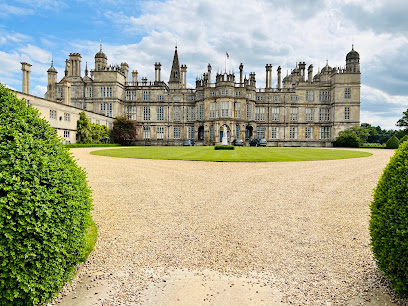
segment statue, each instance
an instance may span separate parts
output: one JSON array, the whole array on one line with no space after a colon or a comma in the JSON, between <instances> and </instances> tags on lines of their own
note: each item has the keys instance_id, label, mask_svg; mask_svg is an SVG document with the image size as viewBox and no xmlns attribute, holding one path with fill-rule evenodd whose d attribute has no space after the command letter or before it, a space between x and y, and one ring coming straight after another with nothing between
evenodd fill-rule
<instances>
[{"instance_id":1,"label":"statue","mask_svg":"<svg viewBox=\"0 0 408 306\"><path fill-rule=\"evenodd\" d=\"M228 145L228 139L227 128L225 124L223 127L223 134L222 141L222 145Z\"/></svg>"}]
</instances>

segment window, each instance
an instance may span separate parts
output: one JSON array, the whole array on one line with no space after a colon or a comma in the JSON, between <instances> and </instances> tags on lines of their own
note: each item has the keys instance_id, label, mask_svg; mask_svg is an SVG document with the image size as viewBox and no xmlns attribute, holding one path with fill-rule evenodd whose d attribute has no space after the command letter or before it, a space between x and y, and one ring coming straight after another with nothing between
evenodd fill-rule
<instances>
[{"instance_id":1,"label":"window","mask_svg":"<svg viewBox=\"0 0 408 306\"><path fill-rule=\"evenodd\" d=\"M143 109L143 120L145 121L149 121L150 119L150 107L148 106L144 106Z\"/></svg>"},{"instance_id":2,"label":"window","mask_svg":"<svg viewBox=\"0 0 408 306\"><path fill-rule=\"evenodd\" d=\"M187 139L194 139L194 127L188 127L186 128L187 130Z\"/></svg>"},{"instance_id":3,"label":"window","mask_svg":"<svg viewBox=\"0 0 408 306\"><path fill-rule=\"evenodd\" d=\"M297 139L297 127L290 127L290 139Z\"/></svg>"},{"instance_id":4,"label":"window","mask_svg":"<svg viewBox=\"0 0 408 306\"><path fill-rule=\"evenodd\" d=\"M255 110L255 120L262 121L266 120L265 119L265 107L256 107Z\"/></svg>"},{"instance_id":5,"label":"window","mask_svg":"<svg viewBox=\"0 0 408 306\"><path fill-rule=\"evenodd\" d=\"M319 120L322 121L329 121L330 119L330 109L326 108L321 108L320 111L319 116Z\"/></svg>"},{"instance_id":6,"label":"window","mask_svg":"<svg viewBox=\"0 0 408 306\"><path fill-rule=\"evenodd\" d=\"M265 101L266 99L266 97L264 96L257 96L256 99L258 101Z\"/></svg>"},{"instance_id":7,"label":"window","mask_svg":"<svg viewBox=\"0 0 408 306\"><path fill-rule=\"evenodd\" d=\"M313 128L311 127L306 127L305 130L305 138L308 139L313 139Z\"/></svg>"},{"instance_id":8,"label":"window","mask_svg":"<svg viewBox=\"0 0 408 306\"><path fill-rule=\"evenodd\" d=\"M112 97L112 87L100 87L100 97Z\"/></svg>"},{"instance_id":9,"label":"window","mask_svg":"<svg viewBox=\"0 0 408 306\"><path fill-rule=\"evenodd\" d=\"M345 99L350 99L351 97L351 89L349 88L345 88Z\"/></svg>"},{"instance_id":10,"label":"window","mask_svg":"<svg viewBox=\"0 0 408 306\"><path fill-rule=\"evenodd\" d=\"M187 114L186 112L186 119L187 121L191 121L195 120L194 111L194 107L192 106L188 106L186 110Z\"/></svg>"},{"instance_id":11,"label":"window","mask_svg":"<svg viewBox=\"0 0 408 306\"><path fill-rule=\"evenodd\" d=\"M264 137L265 139L265 127L257 127L257 138L263 139Z\"/></svg>"},{"instance_id":12,"label":"window","mask_svg":"<svg viewBox=\"0 0 408 306\"><path fill-rule=\"evenodd\" d=\"M150 126L143 126L143 138L146 139L150 139Z\"/></svg>"},{"instance_id":13,"label":"window","mask_svg":"<svg viewBox=\"0 0 408 306\"><path fill-rule=\"evenodd\" d=\"M237 102L233 105L235 105L235 118L240 118L241 110L241 103Z\"/></svg>"},{"instance_id":14,"label":"window","mask_svg":"<svg viewBox=\"0 0 408 306\"><path fill-rule=\"evenodd\" d=\"M157 139L164 139L164 128L163 126L159 126L158 128L157 126Z\"/></svg>"},{"instance_id":15,"label":"window","mask_svg":"<svg viewBox=\"0 0 408 306\"><path fill-rule=\"evenodd\" d=\"M274 101L279 101L280 99L280 97L278 96L273 96L272 99Z\"/></svg>"},{"instance_id":16,"label":"window","mask_svg":"<svg viewBox=\"0 0 408 306\"><path fill-rule=\"evenodd\" d=\"M210 103L210 107L209 118L215 118L215 103Z\"/></svg>"},{"instance_id":17,"label":"window","mask_svg":"<svg viewBox=\"0 0 408 306\"><path fill-rule=\"evenodd\" d=\"M279 128L277 127L272 127L271 132L271 138L274 139L278 139L279 137Z\"/></svg>"},{"instance_id":18,"label":"window","mask_svg":"<svg viewBox=\"0 0 408 306\"><path fill-rule=\"evenodd\" d=\"M136 94L136 90L131 90L133 91L126 91L126 100L136 100L137 95Z\"/></svg>"},{"instance_id":19,"label":"window","mask_svg":"<svg viewBox=\"0 0 408 306\"><path fill-rule=\"evenodd\" d=\"M215 92L213 91L210 92L210 97L215 97Z\"/></svg>"},{"instance_id":20,"label":"window","mask_svg":"<svg viewBox=\"0 0 408 306\"><path fill-rule=\"evenodd\" d=\"M330 91L326 90L324 91L320 91L319 100L320 101L330 101Z\"/></svg>"},{"instance_id":21,"label":"window","mask_svg":"<svg viewBox=\"0 0 408 306\"><path fill-rule=\"evenodd\" d=\"M215 126L211 125L209 130L209 134L210 140L214 141L214 127Z\"/></svg>"},{"instance_id":22,"label":"window","mask_svg":"<svg viewBox=\"0 0 408 306\"><path fill-rule=\"evenodd\" d=\"M235 96L241 96L241 92L240 91L236 91L235 94Z\"/></svg>"},{"instance_id":23,"label":"window","mask_svg":"<svg viewBox=\"0 0 408 306\"><path fill-rule=\"evenodd\" d=\"M222 95L225 95L225 90L223 90L221 91Z\"/></svg>"},{"instance_id":24,"label":"window","mask_svg":"<svg viewBox=\"0 0 408 306\"><path fill-rule=\"evenodd\" d=\"M149 101L150 99L150 91L143 91L143 100L145 101Z\"/></svg>"},{"instance_id":25,"label":"window","mask_svg":"<svg viewBox=\"0 0 408 306\"><path fill-rule=\"evenodd\" d=\"M93 95L94 91L92 87L87 87L86 90L86 97L93 97Z\"/></svg>"},{"instance_id":26,"label":"window","mask_svg":"<svg viewBox=\"0 0 408 306\"><path fill-rule=\"evenodd\" d=\"M60 87L58 87L57 93L57 97L59 98L63 98L64 94L64 88Z\"/></svg>"},{"instance_id":27,"label":"window","mask_svg":"<svg viewBox=\"0 0 408 306\"><path fill-rule=\"evenodd\" d=\"M275 107L273 107L272 110L272 121L279 121L279 108Z\"/></svg>"},{"instance_id":28,"label":"window","mask_svg":"<svg viewBox=\"0 0 408 306\"><path fill-rule=\"evenodd\" d=\"M158 95L157 98L158 101L163 101L164 99L163 95Z\"/></svg>"},{"instance_id":29,"label":"window","mask_svg":"<svg viewBox=\"0 0 408 306\"><path fill-rule=\"evenodd\" d=\"M290 108L290 121L297 121L298 119L298 109L296 108Z\"/></svg>"},{"instance_id":30,"label":"window","mask_svg":"<svg viewBox=\"0 0 408 306\"><path fill-rule=\"evenodd\" d=\"M236 125L236 139L241 139L240 136L240 126L238 125Z\"/></svg>"},{"instance_id":31,"label":"window","mask_svg":"<svg viewBox=\"0 0 408 306\"><path fill-rule=\"evenodd\" d=\"M313 108L306 108L306 121L313 121L313 117L314 113L313 112Z\"/></svg>"},{"instance_id":32,"label":"window","mask_svg":"<svg viewBox=\"0 0 408 306\"><path fill-rule=\"evenodd\" d=\"M250 120L251 118L251 104L247 104L246 107L247 105L247 119Z\"/></svg>"},{"instance_id":33,"label":"window","mask_svg":"<svg viewBox=\"0 0 408 306\"><path fill-rule=\"evenodd\" d=\"M290 96L290 101L298 101L298 96L297 95L294 95Z\"/></svg>"},{"instance_id":34,"label":"window","mask_svg":"<svg viewBox=\"0 0 408 306\"><path fill-rule=\"evenodd\" d=\"M312 91L306 91L306 101L314 101L314 92Z\"/></svg>"},{"instance_id":35,"label":"window","mask_svg":"<svg viewBox=\"0 0 408 306\"><path fill-rule=\"evenodd\" d=\"M173 101L176 102L180 102L181 100L180 96L173 96Z\"/></svg>"},{"instance_id":36,"label":"window","mask_svg":"<svg viewBox=\"0 0 408 306\"><path fill-rule=\"evenodd\" d=\"M112 103L101 103L100 105L100 109L101 113L102 113L107 116L110 117L112 117Z\"/></svg>"},{"instance_id":37,"label":"window","mask_svg":"<svg viewBox=\"0 0 408 306\"><path fill-rule=\"evenodd\" d=\"M180 121L181 119L181 107L177 106L179 107L174 107L173 112L173 117L174 121Z\"/></svg>"},{"instance_id":38,"label":"window","mask_svg":"<svg viewBox=\"0 0 408 306\"><path fill-rule=\"evenodd\" d=\"M136 117L136 112L137 106L135 105L130 105L132 106L127 106L127 119L133 120L137 120Z\"/></svg>"},{"instance_id":39,"label":"window","mask_svg":"<svg viewBox=\"0 0 408 306\"><path fill-rule=\"evenodd\" d=\"M64 121L70 121L70 114L68 113L64 113Z\"/></svg>"},{"instance_id":40,"label":"window","mask_svg":"<svg viewBox=\"0 0 408 306\"><path fill-rule=\"evenodd\" d=\"M204 119L204 104L200 104L199 107L199 118L197 119L202 120Z\"/></svg>"},{"instance_id":41,"label":"window","mask_svg":"<svg viewBox=\"0 0 408 306\"><path fill-rule=\"evenodd\" d=\"M319 130L319 139L329 139L330 137L330 127L320 127Z\"/></svg>"},{"instance_id":42,"label":"window","mask_svg":"<svg viewBox=\"0 0 408 306\"><path fill-rule=\"evenodd\" d=\"M70 131L64 130L64 138L69 138L70 136Z\"/></svg>"},{"instance_id":43,"label":"window","mask_svg":"<svg viewBox=\"0 0 408 306\"><path fill-rule=\"evenodd\" d=\"M178 76L178 71L174 71L173 74L173 78L177 78Z\"/></svg>"},{"instance_id":44,"label":"window","mask_svg":"<svg viewBox=\"0 0 408 306\"><path fill-rule=\"evenodd\" d=\"M228 117L228 106L229 102L221 102L221 117Z\"/></svg>"},{"instance_id":45,"label":"window","mask_svg":"<svg viewBox=\"0 0 408 306\"><path fill-rule=\"evenodd\" d=\"M350 118L350 107L345 107L344 119L347 120L351 119Z\"/></svg>"},{"instance_id":46,"label":"window","mask_svg":"<svg viewBox=\"0 0 408 306\"><path fill-rule=\"evenodd\" d=\"M174 135L173 133L174 139L180 139L181 136L180 133L181 128L179 127L174 127Z\"/></svg>"},{"instance_id":47,"label":"window","mask_svg":"<svg viewBox=\"0 0 408 306\"><path fill-rule=\"evenodd\" d=\"M157 109L157 120L159 121L163 121L164 119L164 107L162 106L158 106Z\"/></svg>"},{"instance_id":48,"label":"window","mask_svg":"<svg viewBox=\"0 0 408 306\"><path fill-rule=\"evenodd\" d=\"M252 98L252 94L251 93L247 93L247 98L250 99Z\"/></svg>"}]
</instances>

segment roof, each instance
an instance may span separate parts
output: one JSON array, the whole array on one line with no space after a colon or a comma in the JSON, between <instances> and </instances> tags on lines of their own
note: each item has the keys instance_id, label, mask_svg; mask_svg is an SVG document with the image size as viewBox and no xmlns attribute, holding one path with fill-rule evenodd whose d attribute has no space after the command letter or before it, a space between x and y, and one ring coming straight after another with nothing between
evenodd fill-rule
<instances>
[{"instance_id":1,"label":"roof","mask_svg":"<svg viewBox=\"0 0 408 306\"><path fill-rule=\"evenodd\" d=\"M352 46L352 50L347 54L346 59L346 60L357 59L358 61L359 57L359 53L358 52L354 50L354 46Z\"/></svg>"}]
</instances>

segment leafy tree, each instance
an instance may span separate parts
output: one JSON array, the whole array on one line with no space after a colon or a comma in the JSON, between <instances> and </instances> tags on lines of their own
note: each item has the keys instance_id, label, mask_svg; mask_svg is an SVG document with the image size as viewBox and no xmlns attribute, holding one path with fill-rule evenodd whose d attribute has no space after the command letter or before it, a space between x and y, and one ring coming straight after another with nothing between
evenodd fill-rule
<instances>
[{"instance_id":1,"label":"leafy tree","mask_svg":"<svg viewBox=\"0 0 408 306\"><path fill-rule=\"evenodd\" d=\"M71 155L46 120L40 118L37 110L27 105L25 100L19 100L10 91L0 84L0 257L0 305L34 305L43 304L53 296L73 274L74 269L83 258L85 242L85 233L90 220L91 199L85 172L77 166Z\"/></svg>"},{"instance_id":2,"label":"leafy tree","mask_svg":"<svg viewBox=\"0 0 408 306\"><path fill-rule=\"evenodd\" d=\"M108 143L110 138L109 132L108 128L104 125L96 124L91 124L91 130L92 142L95 143Z\"/></svg>"},{"instance_id":3,"label":"leafy tree","mask_svg":"<svg viewBox=\"0 0 408 306\"><path fill-rule=\"evenodd\" d=\"M377 261L378 266L391 281L394 288L400 295L408 295L408 235L407 231L408 227L408 161L408 142L404 142L396 152L385 169L374 192L374 198L371 204L371 218L369 227L371 236L371 243L374 255Z\"/></svg>"},{"instance_id":4,"label":"leafy tree","mask_svg":"<svg viewBox=\"0 0 408 306\"><path fill-rule=\"evenodd\" d=\"M81 143L85 143L87 144L92 143L92 137L91 124L85 113L86 112L82 112L81 111L79 120L77 122L77 133L79 137L79 142Z\"/></svg>"},{"instance_id":5,"label":"leafy tree","mask_svg":"<svg viewBox=\"0 0 408 306\"><path fill-rule=\"evenodd\" d=\"M408 140L408 135L403 136L400 140L399 143L400 146L403 142L404 142Z\"/></svg>"},{"instance_id":6,"label":"leafy tree","mask_svg":"<svg viewBox=\"0 0 408 306\"><path fill-rule=\"evenodd\" d=\"M341 147L360 147L367 140L369 133L369 132L366 127L356 126L354 126L340 132L334 143L334 146Z\"/></svg>"},{"instance_id":7,"label":"leafy tree","mask_svg":"<svg viewBox=\"0 0 408 306\"><path fill-rule=\"evenodd\" d=\"M386 143L386 148L389 149L397 149L399 146L399 141L398 139L395 135L391 137Z\"/></svg>"},{"instance_id":8,"label":"leafy tree","mask_svg":"<svg viewBox=\"0 0 408 306\"><path fill-rule=\"evenodd\" d=\"M137 139L136 122L132 120L130 120L125 117L117 117L113 123L113 127L111 132L111 136L115 143L118 143L123 145L127 145L133 142Z\"/></svg>"},{"instance_id":9,"label":"leafy tree","mask_svg":"<svg viewBox=\"0 0 408 306\"><path fill-rule=\"evenodd\" d=\"M397 121L396 126L401 127L403 127L407 129L408 127L408 109L404 112L403 113L403 117Z\"/></svg>"}]
</instances>

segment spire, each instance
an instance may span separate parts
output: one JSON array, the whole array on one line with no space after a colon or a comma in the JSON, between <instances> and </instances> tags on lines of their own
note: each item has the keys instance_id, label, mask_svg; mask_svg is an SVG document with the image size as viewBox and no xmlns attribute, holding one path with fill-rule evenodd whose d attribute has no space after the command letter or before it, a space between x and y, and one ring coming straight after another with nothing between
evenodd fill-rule
<instances>
[{"instance_id":1,"label":"spire","mask_svg":"<svg viewBox=\"0 0 408 306\"><path fill-rule=\"evenodd\" d=\"M181 82L180 69L179 61L178 57L177 46L175 46L175 50L173 60L171 72L169 80L169 83L179 83Z\"/></svg>"},{"instance_id":2,"label":"spire","mask_svg":"<svg viewBox=\"0 0 408 306\"><path fill-rule=\"evenodd\" d=\"M354 50L354 44L352 44L352 50Z\"/></svg>"},{"instance_id":3,"label":"spire","mask_svg":"<svg viewBox=\"0 0 408 306\"><path fill-rule=\"evenodd\" d=\"M102 52L102 39L100 39L100 52Z\"/></svg>"}]
</instances>

